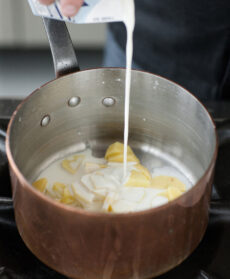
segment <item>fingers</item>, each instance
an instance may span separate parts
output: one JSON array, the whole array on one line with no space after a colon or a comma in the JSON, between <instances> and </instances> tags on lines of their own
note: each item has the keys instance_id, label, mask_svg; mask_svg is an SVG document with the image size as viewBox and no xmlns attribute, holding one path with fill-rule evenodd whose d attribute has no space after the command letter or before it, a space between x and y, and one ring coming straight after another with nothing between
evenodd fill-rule
<instances>
[{"instance_id":1,"label":"fingers","mask_svg":"<svg viewBox=\"0 0 230 279\"><path fill-rule=\"evenodd\" d=\"M39 0L40 3L45 5L49 5L55 1L53 0Z\"/></svg>"},{"instance_id":2,"label":"fingers","mask_svg":"<svg viewBox=\"0 0 230 279\"><path fill-rule=\"evenodd\" d=\"M77 13L81 7L83 3L83 0L61 0L60 5L61 3L61 9L62 13L66 16L71 17L77 14Z\"/></svg>"},{"instance_id":3,"label":"fingers","mask_svg":"<svg viewBox=\"0 0 230 279\"><path fill-rule=\"evenodd\" d=\"M71 17L77 14L77 13L81 7L83 3L83 0L61 0L60 5L61 3L61 10L64 15L67 16ZM53 0L39 0L41 4L48 5L49 5L55 1Z\"/></svg>"}]
</instances>

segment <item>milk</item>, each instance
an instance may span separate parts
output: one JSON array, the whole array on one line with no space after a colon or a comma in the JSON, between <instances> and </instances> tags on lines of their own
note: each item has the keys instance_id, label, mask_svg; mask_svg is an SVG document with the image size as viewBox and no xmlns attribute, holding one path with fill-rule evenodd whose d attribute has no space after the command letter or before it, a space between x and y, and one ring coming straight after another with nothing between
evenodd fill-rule
<instances>
[{"instance_id":1,"label":"milk","mask_svg":"<svg viewBox=\"0 0 230 279\"><path fill-rule=\"evenodd\" d=\"M169 202L167 186L162 188L162 183L158 182L161 187L149 187L138 185L132 180L131 184L129 183L131 175L133 171L142 171L138 168L139 162L127 162L127 175L125 183L122 182L123 163L110 162L103 158L95 158L92 154L92 150L88 149L84 151L71 156L67 158L58 160L54 162L41 172L37 179L47 179L47 184L43 193L52 198L62 203L75 207L80 207L92 211L97 211L119 213L132 212L154 208ZM169 176L177 178L184 184L185 191L191 188L190 182L173 167L162 167L154 170L149 179L156 177ZM65 191L57 191L57 183L66 189ZM70 163L64 165L64 161ZM71 166L71 172L69 168Z\"/></svg>"},{"instance_id":2,"label":"milk","mask_svg":"<svg viewBox=\"0 0 230 279\"><path fill-rule=\"evenodd\" d=\"M127 175L127 148L128 144L129 126L129 113L130 101L131 79L131 70L133 54L133 34L135 23L135 13L134 0L123 0L124 9L125 13L124 18L124 23L126 27L127 33L126 54L126 72L125 93L125 109L124 130L124 157L123 176L124 181Z\"/></svg>"},{"instance_id":3,"label":"milk","mask_svg":"<svg viewBox=\"0 0 230 279\"><path fill-rule=\"evenodd\" d=\"M124 129L124 155L123 176L123 180L125 180L127 175L127 152L129 129L129 112L130 100L131 78L131 71L133 52L133 34L135 23L135 9L134 0L89 0L85 1L82 7L76 16L72 17L66 17L61 13L59 0L48 6L41 5L38 0L28 0L32 10L35 15L47 17L69 22L74 23L97 23L106 22L123 21L126 27L127 32L126 55L126 77L125 86Z\"/></svg>"}]
</instances>

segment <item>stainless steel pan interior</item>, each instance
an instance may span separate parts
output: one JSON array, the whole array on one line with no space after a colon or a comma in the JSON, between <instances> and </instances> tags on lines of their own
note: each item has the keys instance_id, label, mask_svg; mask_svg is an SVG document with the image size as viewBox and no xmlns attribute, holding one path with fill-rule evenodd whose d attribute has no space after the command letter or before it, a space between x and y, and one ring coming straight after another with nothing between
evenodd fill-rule
<instances>
[{"instance_id":1,"label":"stainless steel pan interior","mask_svg":"<svg viewBox=\"0 0 230 279\"><path fill-rule=\"evenodd\" d=\"M125 69L95 69L80 72L63 77L46 85L37 91L24 103L16 116L12 126L11 147L15 161L20 170L29 181L33 180L42 168L46 167L52 160L63 156L67 153L78 151L90 146L97 156L103 156L105 150L109 144L117 140L123 141L124 97ZM163 164L173 165L190 179L194 183L201 177L210 164L216 142L215 132L213 128L213 124L207 112L197 99L187 93L186 90L167 80L151 74L137 71L132 71L132 81L130 113L130 144L144 163L150 170ZM49 116L50 120L47 126L42 126L42 120L45 116ZM73 106L75 101L77 105Z\"/></svg>"}]
</instances>

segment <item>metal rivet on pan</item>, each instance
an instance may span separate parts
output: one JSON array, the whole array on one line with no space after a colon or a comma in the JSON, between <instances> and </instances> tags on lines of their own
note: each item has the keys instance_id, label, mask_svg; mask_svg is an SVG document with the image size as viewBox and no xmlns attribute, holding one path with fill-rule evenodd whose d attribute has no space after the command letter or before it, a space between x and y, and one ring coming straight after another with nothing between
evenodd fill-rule
<instances>
[{"instance_id":1,"label":"metal rivet on pan","mask_svg":"<svg viewBox=\"0 0 230 279\"><path fill-rule=\"evenodd\" d=\"M49 115L46 115L42 118L41 123L42 128L43 127L47 126L50 122L50 116Z\"/></svg>"},{"instance_id":2,"label":"metal rivet on pan","mask_svg":"<svg viewBox=\"0 0 230 279\"><path fill-rule=\"evenodd\" d=\"M80 97L76 96L77 97L71 97L68 101L68 106L72 107L76 107L80 102L81 101Z\"/></svg>"},{"instance_id":3,"label":"metal rivet on pan","mask_svg":"<svg viewBox=\"0 0 230 279\"><path fill-rule=\"evenodd\" d=\"M116 102L114 98L110 97L107 97L102 100L102 104L107 107L111 107L115 105Z\"/></svg>"}]
</instances>

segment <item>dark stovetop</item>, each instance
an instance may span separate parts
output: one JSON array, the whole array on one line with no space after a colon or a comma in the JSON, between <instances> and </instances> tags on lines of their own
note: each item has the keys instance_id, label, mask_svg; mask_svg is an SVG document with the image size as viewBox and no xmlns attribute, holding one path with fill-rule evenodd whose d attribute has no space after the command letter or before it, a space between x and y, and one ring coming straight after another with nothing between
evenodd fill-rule
<instances>
[{"instance_id":1,"label":"dark stovetop","mask_svg":"<svg viewBox=\"0 0 230 279\"><path fill-rule=\"evenodd\" d=\"M179 266L171 271L157 278L160 279L230 279L230 163L230 103L207 103L206 105L216 121L219 135L219 153L217 161L216 172L210 212L210 219L207 231L204 238L199 246L192 255ZM0 198L0 279L62 279L66 278L45 266L27 249L19 235L15 224L12 204L9 198ZM0 186L0 197L10 197L11 193L10 188L10 182L8 172L8 167L4 147L4 132L6 129L9 118L18 103L16 100L0 100L0 177L1 181Z\"/></svg>"}]
</instances>

